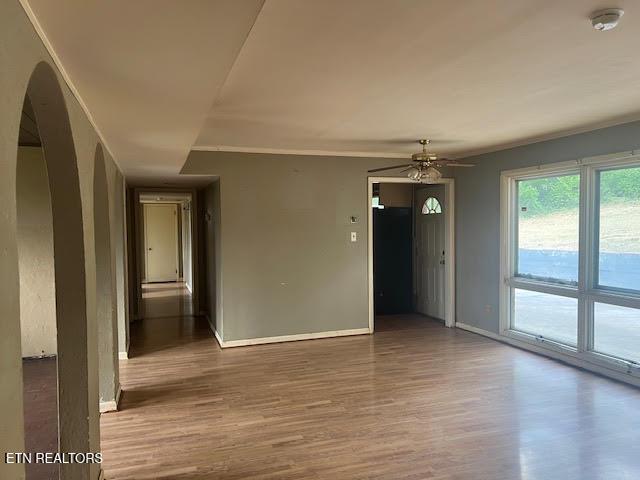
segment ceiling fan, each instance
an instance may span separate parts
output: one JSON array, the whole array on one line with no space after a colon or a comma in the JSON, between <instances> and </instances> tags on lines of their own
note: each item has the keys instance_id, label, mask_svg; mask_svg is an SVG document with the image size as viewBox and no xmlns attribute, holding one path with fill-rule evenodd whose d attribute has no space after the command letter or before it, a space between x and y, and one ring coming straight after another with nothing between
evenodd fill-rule
<instances>
[{"instance_id":1,"label":"ceiling fan","mask_svg":"<svg viewBox=\"0 0 640 480\"><path fill-rule=\"evenodd\" d=\"M368 170L369 173L377 172L401 168L405 169L398 173L408 172L407 176L411 179L418 182L431 183L440 179L442 174L438 168L447 167L472 167L476 165L470 164L460 163L455 160L440 158L435 154L427 152L426 147L432 142L426 139L422 139L418 141L422 146L422 152L416 153L412 155L412 163L379 168Z\"/></svg>"}]
</instances>

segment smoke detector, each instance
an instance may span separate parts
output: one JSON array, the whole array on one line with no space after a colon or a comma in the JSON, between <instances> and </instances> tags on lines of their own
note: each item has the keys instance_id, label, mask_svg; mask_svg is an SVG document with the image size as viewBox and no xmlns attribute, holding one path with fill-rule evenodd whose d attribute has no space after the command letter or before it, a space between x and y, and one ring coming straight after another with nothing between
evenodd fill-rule
<instances>
[{"instance_id":1,"label":"smoke detector","mask_svg":"<svg viewBox=\"0 0 640 480\"><path fill-rule=\"evenodd\" d=\"M616 8L611 8L609 9L601 10L593 13L591 16L591 21L594 29L598 31L605 31L610 30L616 27L624 13L624 10Z\"/></svg>"}]
</instances>

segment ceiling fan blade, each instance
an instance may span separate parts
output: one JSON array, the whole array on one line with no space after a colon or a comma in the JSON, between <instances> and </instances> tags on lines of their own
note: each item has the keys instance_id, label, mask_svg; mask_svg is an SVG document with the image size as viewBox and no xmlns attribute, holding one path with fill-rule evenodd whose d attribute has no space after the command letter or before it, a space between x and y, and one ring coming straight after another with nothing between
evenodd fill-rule
<instances>
[{"instance_id":1,"label":"ceiling fan blade","mask_svg":"<svg viewBox=\"0 0 640 480\"><path fill-rule=\"evenodd\" d=\"M439 158L435 163L439 164L439 166L444 167L454 166L467 167L472 167L476 165L472 164L467 164L458 162L457 160L444 158Z\"/></svg>"},{"instance_id":2,"label":"ceiling fan blade","mask_svg":"<svg viewBox=\"0 0 640 480\"><path fill-rule=\"evenodd\" d=\"M398 165L392 166L379 168L368 170L369 173L371 173L383 171L400 168L412 166L414 164L400 164L402 165Z\"/></svg>"}]
</instances>

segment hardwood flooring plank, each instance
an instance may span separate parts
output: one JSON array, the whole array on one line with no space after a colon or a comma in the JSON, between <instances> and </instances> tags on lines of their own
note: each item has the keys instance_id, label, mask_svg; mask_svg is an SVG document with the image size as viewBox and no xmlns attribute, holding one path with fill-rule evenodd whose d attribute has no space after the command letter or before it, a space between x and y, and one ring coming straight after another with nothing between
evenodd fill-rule
<instances>
[{"instance_id":1,"label":"hardwood flooring plank","mask_svg":"<svg viewBox=\"0 0 640 480\"><path fill-rule=\"evenodd\" d=\"M121 362L121 380L124 391L120 411L101 416L103 464L108 480L157 478L166 479L470 479L510 480L517 479L640 479L640 407L640 390L465 331L444 328L440 323L416 315L376 319L381 330L374 335L315 340L220 350L203 319L179 315L146 319L132 325L132 358Z\"/></svg>"}]
</instances>

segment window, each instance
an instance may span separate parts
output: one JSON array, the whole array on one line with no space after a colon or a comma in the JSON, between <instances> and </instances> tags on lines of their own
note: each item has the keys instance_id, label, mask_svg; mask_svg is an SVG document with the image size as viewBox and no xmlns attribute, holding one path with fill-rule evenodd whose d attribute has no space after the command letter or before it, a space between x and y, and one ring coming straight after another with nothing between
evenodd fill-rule
<instances>
[{"instance_id":1,"label":"window","mask_svg":"<svg viewBox=\"0 0 640 480\"><path fill-rule=\"evenodd\" d=\"M601 353L623 359L628 359L635 362L640 363L640 310L631 308L601 303L595 303L594 324L594 350Z\"/></svg>"},{"instance_id":2,"label":"window","mask_svg":"<svg viewBox=\"0 0 640 480\"><path fill-rule=\"evenodd\" d=\"M372 186L372 208L377 209L385 209L384 205L380 202L380 184L375 182Z\"/></svg>"},{"instance_id":3,"label":"window","mask_svg":"<svg viewBox=\"0 0 640 480\"><path fill-rule=\"evenodd\" d=\"M599 231L598 240L598 285L604 287L640 291L640 167L608 170L598 172L597 182Z\"/></svg>"},{"instance_id":4,"label":"window","mask_svg":"<svg viewBox=\"0 0 640 480\"><path fill-rule=\"evenodd\" d=\"M373 197L372 198L372 208L383 209L384 209L384 205L380 204L380 198L379 196L375 196Z\"/></svg>"},{"instance_id":5,"label":"window","mask_svg":"<svg viewBox=\"0 0 640 480\"><path fill-rule=\"evenodd\" d=\"M442 210L440 202L434 197L428 197L425 201L423 205L421 213L426 215L433 214L441 214Z\"/></svg>"},{"instance_id":6,"label":"window","mask_svg":"<svg viewBox=\"0 0 640 480\"><path fill-rule=\"evenodd\" d=\"M502 174L502 240L501 334L525 342L533 343L599 365L640 377L640 156L627 153L616 159L611 156L506 172Z\"/></svg>"},{"instance_id":7,"label":"window","mask_svg":"<svg viewBox=\"0 0 640 480\"><path fill-rule=\"evenodd\" d=\"M513 328L532 335L573 346L577 346L577 331L578 303L576 299L521 289L514 289L514 305Z\"/></svg>"},{"instance_id":8,"label":"window","mask_svg":"<svg viewBox=\"0 0 640 480\"><path fill-rule=\"evenodd\" d=\"M517 181L518 219L517 236L518 240L517 275L522 277L577 285L578 278L579 204L579 196L580 174L521 180Z\"/></svg>"}]
</instances>

